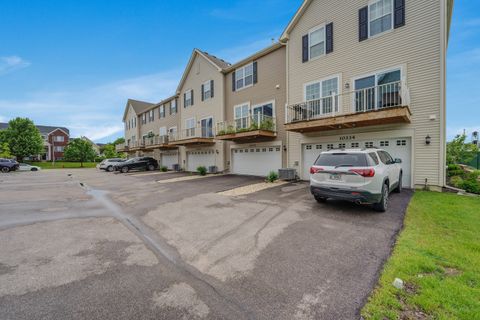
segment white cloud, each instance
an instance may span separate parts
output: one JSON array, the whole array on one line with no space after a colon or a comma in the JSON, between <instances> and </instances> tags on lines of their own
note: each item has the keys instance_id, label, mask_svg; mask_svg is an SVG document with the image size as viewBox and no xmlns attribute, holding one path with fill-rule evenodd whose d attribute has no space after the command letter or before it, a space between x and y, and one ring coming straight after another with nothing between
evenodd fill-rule
<instances>
[{"instance_id":1,"label":"white cloud","mask_svg":"<svg viewBox=\"0 0 480 320\"><path fill-rule=\"evenodd\" d=\"M10 117L22 116L31 118L36 124L65 126L70 129L72 137L86 136L95 141L115 136L121 136L123 131L122 118L126 101L130 98L154 103L174 94L181 73L180 69L170 71L141 76L112 82L73 91L41 92L27 93L24 98L5 100L0 99L0 110Z\"/></svg>"},{"instance_id":2,"label":"white cloud","mask_svg":"<svg viewBox=\"0 0 480 320\"><path fill-rule=\"evenodd\" d=\"M28 67L31 63L22 59L21 57L15 56L2 56L4 57L0 57L0 75L6 74L14 71L20 69Z\"/></svg>"}]
</instances>

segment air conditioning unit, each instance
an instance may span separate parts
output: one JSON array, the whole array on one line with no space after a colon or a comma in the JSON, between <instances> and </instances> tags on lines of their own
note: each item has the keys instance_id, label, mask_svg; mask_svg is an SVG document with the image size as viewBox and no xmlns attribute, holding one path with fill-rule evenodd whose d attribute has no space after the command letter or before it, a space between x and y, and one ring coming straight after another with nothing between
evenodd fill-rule
<instances>
[{"instance_id":1,"label":"air conditioning unit","mask_svg":"<svg viewBox=\"0 0 480 320\"><path fill-rule=\"evenodd\" d=\"M280 180L285 180L287 181L296 180L296 169L287 168L283 168L278 170Z\"/></svg>"},{"instance_id":2,"label":"air conditioning unit","mask_svg":"<svg viewBox=\"0 0 480 320\"><path fill-rule=\"evenodd\" d=\"M173 170L179 172L177 171L181 171L181 169L179 164L173 164L172 166Z\"/></svg>"},{"instance_id":3,"label":"air conditioning unit","mask_svg":"<svg viewBox=\"0 0 480 320\"><path fill-rule=\"evenodd\" d=\"M218 169L217 166L209 166L208 169L208 173L213 174L214 174L218 173Z\"/></svg>"}]
</instances>

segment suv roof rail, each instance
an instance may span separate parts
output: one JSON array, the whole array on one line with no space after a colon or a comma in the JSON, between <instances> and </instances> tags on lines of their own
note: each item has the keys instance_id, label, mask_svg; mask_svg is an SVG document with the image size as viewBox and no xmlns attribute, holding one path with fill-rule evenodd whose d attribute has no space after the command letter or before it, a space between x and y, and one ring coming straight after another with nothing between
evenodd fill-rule
<instances>
[{"instance_id":1,"label":"suv roof rail","mask_svg":"<svg viewBox=\"0 0 480 320\"><path fill-rule=\"evenodd\" d=\"M371 147L360 149L363 151L370 149L382 149L376 146L373 146Z\"/></svg>"}]
</instances>

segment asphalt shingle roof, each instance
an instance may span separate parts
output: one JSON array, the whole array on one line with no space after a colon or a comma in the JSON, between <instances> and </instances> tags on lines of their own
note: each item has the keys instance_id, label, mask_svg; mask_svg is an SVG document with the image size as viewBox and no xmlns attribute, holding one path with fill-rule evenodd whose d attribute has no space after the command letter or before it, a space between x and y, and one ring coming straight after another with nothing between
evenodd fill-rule
<instances>
[{"instance_id":1,"label":"asphalt shingle roof","mask_svg":"<svg viewBox=\"0 0 480 320\"><path fill-rule=\"evenodd\" d=\"M63 127L47 126L41 125L36 125L42 135L45 135L57 129L60 129L64 131L68 134L69 134L69 129ZM6 129L8 127L8 123L0 123L0 130Z\"/></svg>"}]
</instances>

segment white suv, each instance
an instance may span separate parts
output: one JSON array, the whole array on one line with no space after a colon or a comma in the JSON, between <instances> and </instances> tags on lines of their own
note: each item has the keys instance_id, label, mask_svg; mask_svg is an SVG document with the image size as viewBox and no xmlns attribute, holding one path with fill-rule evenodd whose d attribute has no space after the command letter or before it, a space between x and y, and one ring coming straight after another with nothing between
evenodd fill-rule
<instances>
[{"instance_id":1,"label":"white suv","mask_svg":"<svg viewBox=\"0 0 480 320\"><path fill-rule=\"evenodd\" d=\"M119 163L126 161L125 159L118 158L114 158L112 159L106 159L97 165L97 169L104 170L109 172L113 172L114 170L114 166Z\"/></svg>"},{"instance_id":2,"label":"white suv","mask_svg":"<svg viewBox=\"0 0 480 320\"><path fill-rule=\"evenodd\" d=\"M402 178L403 172L400 165L402 161L399 159L393 159L388 152L381 149L370 148L368 149L336 149L322 152L310 170L310 184L311 192L318 202L324 202L329 198L351 201L360 204L372 204L376 210L383 212L387 210L388 206L388 198L391 191L402 192Z\"/></svg>"}]
</instances>

